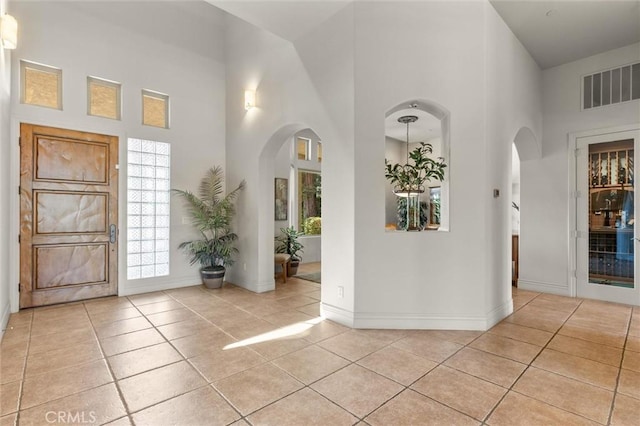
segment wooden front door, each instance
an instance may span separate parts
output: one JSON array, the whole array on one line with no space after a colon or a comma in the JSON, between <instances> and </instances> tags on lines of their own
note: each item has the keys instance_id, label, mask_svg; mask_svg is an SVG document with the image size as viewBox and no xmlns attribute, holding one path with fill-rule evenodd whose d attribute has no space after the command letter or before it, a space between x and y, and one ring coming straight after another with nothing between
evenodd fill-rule
<instances>
[{"instance_id":1,"label":"wooden front door","mask_svg":"<svg viewBox=\"0 0 640 426\"><path fill-rule=\"evenodd\" d=\"M118 141L117 137L26 124L21 124L20 235L20 308L27 308L117 294L117 235Z\"/></svg>"}]
</instances>

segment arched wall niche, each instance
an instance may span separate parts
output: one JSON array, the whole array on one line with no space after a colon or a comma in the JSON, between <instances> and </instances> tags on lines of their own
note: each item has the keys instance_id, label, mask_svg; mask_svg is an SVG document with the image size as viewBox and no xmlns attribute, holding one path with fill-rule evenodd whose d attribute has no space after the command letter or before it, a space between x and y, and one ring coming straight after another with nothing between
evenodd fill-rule
<instances>
[{"instance_id":1,"label":"arched wall niche","mask_svg":"<svg viewBox=\"0 0 640 426\"><path fill-rule=\"evenodd\" d=\"M444 107L436 102L424 99L413 99L399 103L387 111L385 115L385 119L400 112L404 114L411 115L411 111L421 111L431 115L440 121L440 130L441 148L439 156L444 158L444 161L447 166L445 170L445 178L440 184L440 198L441 202L440 213L440 224L438 231L450 231L450 214L449 210L450 206L450 178L451 172L450 143L450 112ZM432 180L431 184L435 183Z\"/></svg>"}]
</instances>

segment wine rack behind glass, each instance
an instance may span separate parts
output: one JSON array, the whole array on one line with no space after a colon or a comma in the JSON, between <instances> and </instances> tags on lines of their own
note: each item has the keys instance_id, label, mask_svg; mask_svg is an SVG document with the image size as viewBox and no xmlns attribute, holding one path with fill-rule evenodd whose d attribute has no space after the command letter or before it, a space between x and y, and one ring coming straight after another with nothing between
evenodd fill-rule
<instances>
[{"instance_id":1,"label":"wine rack behind glass","mask_svg":"<svg viewBox=\"0 0 640 426\"><path fill-rule=\"evenodd\" d=\"M589 277L591 282L624 286L633 285L634 277L634 211L633 207L634 187L634 160L633 139L613 142L589 145Z\"/></svg>"}]
</instances>

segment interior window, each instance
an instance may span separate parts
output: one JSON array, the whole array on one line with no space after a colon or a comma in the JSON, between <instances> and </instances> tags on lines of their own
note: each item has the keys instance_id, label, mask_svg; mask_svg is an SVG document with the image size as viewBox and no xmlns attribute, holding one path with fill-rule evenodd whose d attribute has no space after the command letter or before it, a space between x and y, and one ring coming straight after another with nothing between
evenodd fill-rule
<instances>
[{"instance_id":1,"label":"interior window","mask_svg":"<svg viewBox=\"0 0 640 426\"><path fill-rule=\"evenodd\" d=\"M320 172L304 170L298 170L298 196L299 228L305 235L317 235L321 233L321 176Z\"/></svg>"}]
</instances>

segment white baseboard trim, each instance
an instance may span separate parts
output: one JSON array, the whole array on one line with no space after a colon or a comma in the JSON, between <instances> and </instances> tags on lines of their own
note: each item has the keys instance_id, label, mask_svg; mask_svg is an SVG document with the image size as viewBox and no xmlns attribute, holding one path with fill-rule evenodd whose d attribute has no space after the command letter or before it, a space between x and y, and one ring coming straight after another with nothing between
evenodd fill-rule
<instances>
[{"instance_id":1,"label":"white baseboard trim","mask_svg":"<svg viewBox=\"0 0 640 426\"><path fill-rule=\"evenodd\" d=\"M518 279L518 289L543 293L547 293L564 296L572 297L569 286L565 284L566 285L561 285L550 283L541 282Z\"/></svg>"},{"instance_id":2,"label":"white baseboard trim","mask_svg":"<svg viewBox=\"0 0 640 426\"><path fill-rule=\"evenodd\" d=\"M354 324L354 328L362 328L367 329L371 328L382 329L451 330L486 330L487 318L483 316L468 316L448 315L444 314L440 315L418 314L392 313L356 313Z\"/></svg>"},{"instance_id":3,"label":"white baseboard trim","mask_svg":"<svg viewBox=\"0 0 640 426\"><path fill-rule=\"evenodd\" d=\"M256 293L262 293L275 290L275 280L270 280L272 281L267 280L267 282L259 283L250 283L243 285L237 284L230 281L229 282L237 286Z\"/></svg>"},{"instance_id":4,"label":"white baseboard trim","mask_svg":"<svg viewBox=\"0 0 640 426\"><path fill-rule=\"evenodd\" d=\"M491 311L487 316L486 321L486 330L491 328L503 319L513 313L513 300L510 298L507 302Z\"/></svg>"},{"instance_id":5,"label":"white baseboard trim","mask_svg":"<svg viewBox=\"0 0 640 426\"><path fill-rule=\"evenodd\" d=\"M119 288L118 296L126 296L144 293L173 289L192 286L201 285L197 278L196 279L189 277L190 278L177 279L173 279L170 281L162 281L150 282L139 285L132 285L130 284L123 288Z\"/></svg>"},{"instance_id":6,"label":"white baseboard trim","mask_svg":"<svg viewBox=\"0 0 640 426\"><path fill-rule=\"evenodd\" d=\"M0 318L0 341L1 341L8 324L11 312L10 305L10 303L6 303L4 307L2 309L2 315Z\"/></svg>"},{"instance_id":7,"label":"white baseboard trim","mask_svg":"<svg viewBox=\"0 0 640 426\"><path fill-rule=\"evenodd\" d=\"M438 315L394 313L354 313L332 305L321 303L321 315L328 319L352 328L369 329L414 329L437 330L487 330L513 312L513 303L511 299L492 311L487 316L461 315Z\"/></svg>"},{"instance_id":8,"label":"white baseboard trim","mask_svg":"<svg viewBox=\"0 0 640 426\"><path fill-rule=\"evenodd\" d=\"M345 326L352 328L354 328L354 316L353 312L346 310L342 308L331 305L324 303L320 303L320 312L321 316L325 318Z\"/></svg>"}]
</instances>

